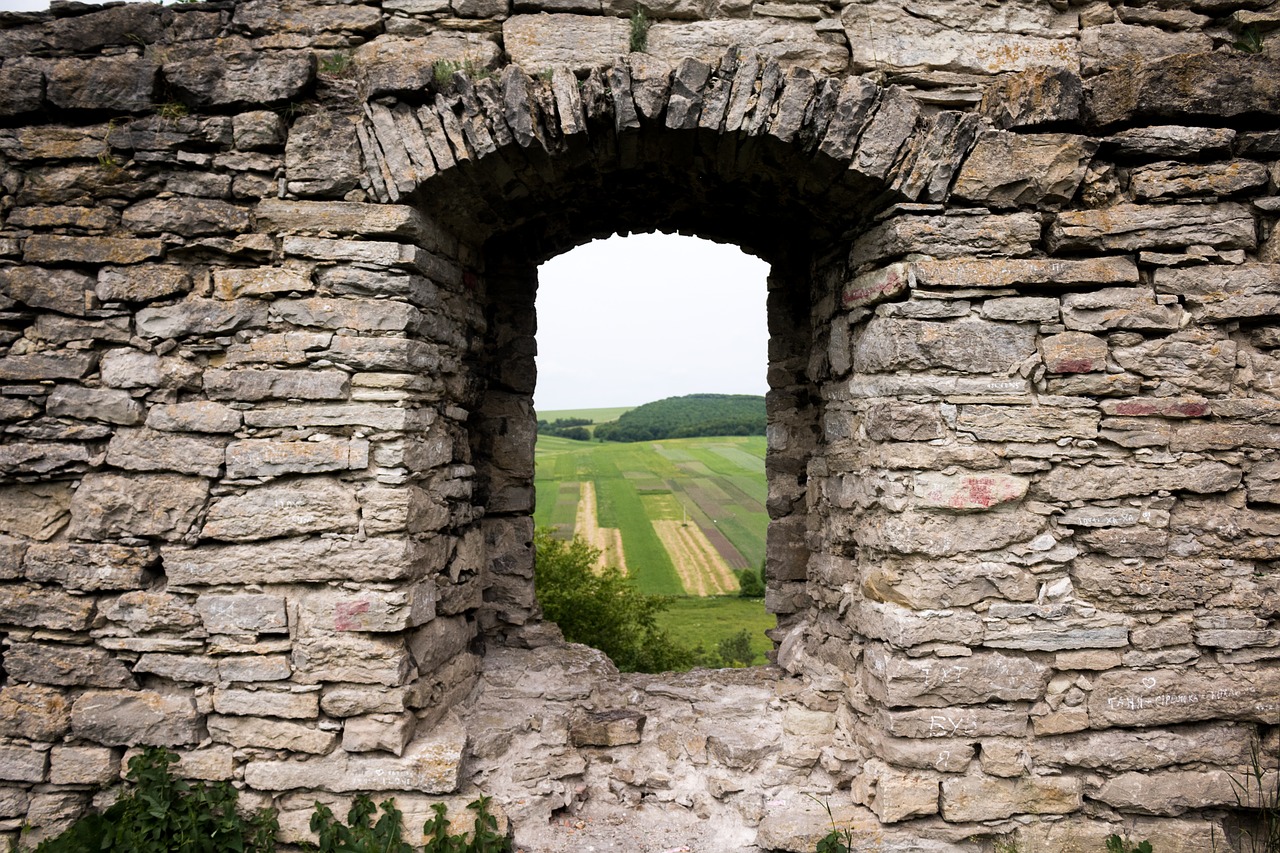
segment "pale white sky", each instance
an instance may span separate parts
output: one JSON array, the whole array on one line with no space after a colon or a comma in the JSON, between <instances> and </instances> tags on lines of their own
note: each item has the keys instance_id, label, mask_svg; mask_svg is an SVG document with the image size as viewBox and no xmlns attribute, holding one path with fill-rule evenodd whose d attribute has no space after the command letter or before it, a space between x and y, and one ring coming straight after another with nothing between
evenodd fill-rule
<instances>
[{"instance_id":1,"label":"pale white sky","mask_svg":"<svg viewBox=\"0 0 1280 853\"><path fill-rule=\"evenodd\" d=\"M538 377L534 404L539 411L635 405L667 397L701 392L765 394L767 361L766 282L768 264L731 246L678 235L645 234L594 241L550 260L541 267L536 307L538 318Z\"/></svg>"}]
</instances>

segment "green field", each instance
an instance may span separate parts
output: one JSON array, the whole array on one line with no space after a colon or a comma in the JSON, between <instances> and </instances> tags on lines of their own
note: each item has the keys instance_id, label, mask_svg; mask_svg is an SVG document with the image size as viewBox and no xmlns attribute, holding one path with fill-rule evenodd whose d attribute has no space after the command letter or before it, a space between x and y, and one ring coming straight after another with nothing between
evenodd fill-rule
<instances>
[{"instance_id":1,"label":"green field","mask_svg":"<svg viewBox=\"0 0 1280 853\"><path fill-rule=\"evenodd\" d=\"M595 424L610 422L614 421L624 413L631 410L635 406L627 406L623 407L537 411L537 418L541 420L553 421L557 419L579 418L591 420Z\"/></svg>"},{"instance_id":2,"label":"green field","mask_svg":"<svg viewBox=\"0 0 1280 853\"><path fill-rule=\"evenodd\" d=\"M775 624L760 600L726 596L688 597L672 556L651 521L665 519L670 528L695 526L731 569L759 568L764 561L766 528L764 460L767 442L763 436L673 439L637 443L583 442L541 435L536 445L536 524L556 527L561 537L572 537L582 482L594 484L599 527L619 529L627 572L643 593L679 597L662 619L664 627L682 643L714 649L719 640L748 628L760 663L771 644L763 632ZM547 413L552 417L589 417L592 410Z\"/></svg>"}]
</instances>

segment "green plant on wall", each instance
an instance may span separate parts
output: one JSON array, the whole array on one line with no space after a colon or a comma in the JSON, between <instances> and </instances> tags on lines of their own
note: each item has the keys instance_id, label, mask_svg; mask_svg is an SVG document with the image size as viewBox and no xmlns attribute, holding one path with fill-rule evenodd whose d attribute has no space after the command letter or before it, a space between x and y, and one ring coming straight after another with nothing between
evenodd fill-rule
<instances>
[{"instance_id":1,"label":"green plant on wall","mask_svg":"<svg viewBox=\"0 0 1280 853\"><path fill-rule=\"evenodd\" d=\"M37 853L98 853L103 850L129 853L273 853L278 825L274 810L263 809L246 818L236 810L238 794L229 782L204 783L175 778L169 768L179 757L164 749L149 747L130 761L126 779L133 784L113 805L100 814L89 814L79 819L63 833L36 846Z\"/></svg>"},{"instance_id":2,"label":"green plant on wall","mask_svg":"<svg viewBox=\"0 0 1280 853\"><path fill-rule=\"evenodd\" d=\"M1261 53L1264 49L1264 38L1260 29L1255 25L1243 27L1237 40L1232 46L1237 50L1245 53L1254 54Z\"/></svg>"},{"instance_id":3,"label":"green plant on wall","mask_svg":"<svg viewBox=\"0 0 1280 853\"><path fill-rule=\"evenodd\" d=\"M1117 834L1112 834L1105 841L1107 853L1152 853L1152 846L1149 841L1144 840L1135 844L1128 839L1127 835L1123 838Z\"/></svg>"},{"instance_id":4,"label":"green plant on wall","mask_svg":"<svg viewBox=\"0 0 1280 853\"><path fill-rule=\"evenodd\" d=\"M390 798L375 806L373 801L367 794L360 794L353 803L345 825L337 820L329 807L317 801L309 826L317 836L318 845L307 845L306 849L319 853L414 853L414 848L402 838L403 815ZM471 835L448 833L447 805L439 802L432 806L434 816L426 822L422 832L427 841L421 853L508 853L510 846L508 839L497 832L497 820L489 811L490 798L481 796L467 805L476 814ZM380 807L382 815L373 820Z\"/></svg>"},{"instance_id":5,"label":"green plant on wall","mask_svg":"<svg viewBox=\"0 0 1280 853\"><path fill-rule=\"evenodd\" d=\"M644 52L647 47L647 41L650 23L643 8L638 5L633 12L630 22L630 29L629 48L631 52Z\"/></svg>"},{"instance_id":6,"label":"green plant on wall","mask_svg":"<svg viewBox=\"0 0 1280 853\"><path fill-rule=\"evenodd\" d=\"M1256 819L1249 825L1241 828L1239 843L1242 853L1280 853L1280 771L1268 769L1275 766L1280 754L1268 756L1256 741L1251 747L1250 762L1244 773L1233 773L1230 777L1238 807L1252 811ZM1277 753L1280 753L1280 740L1277 740Z\"/></svg>"}]
</instances>

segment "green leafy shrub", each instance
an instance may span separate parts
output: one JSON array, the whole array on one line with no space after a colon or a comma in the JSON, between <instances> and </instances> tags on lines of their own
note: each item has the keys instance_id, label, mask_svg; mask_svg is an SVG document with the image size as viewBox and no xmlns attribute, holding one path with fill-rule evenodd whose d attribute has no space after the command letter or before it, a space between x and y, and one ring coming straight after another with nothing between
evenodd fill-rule
<instances>
[{"instance_id":1,"label":"green leafy shrub","mask_svg":"<svg viewBox=\"0 0 1280 853\"><path fill-rule=\"evenodd\" d=\"M1145 840L1135 844L1129 841L1128 837L1123 838L1117 834L1113 834L1106 839L1106 849L1107 853L1152 853L1152 846L1149 841Z\"/></svg>"},{"instance_id":2,"label":"green leafy shrub","mask_svg":"<svg viewBox=\"0 0 1280 853\"><path fill-rule=\"evenodd\" d=\"M361 794L354 801L348 813L346 826L336 820L329 806L317 802L310 823L311 830L317 834L318 845L307 848L318 853L414 853L414 847L402 838L403 815L390 797L376 806L368 795ZM467 805L476 815L470 839L465 833L450 835L446 804L437 803L432 806L434 816L425 823L423 833L428 840L421 853L509 853L510 844L507 838L497 832L497 820L489 811L490 798L482 796ZM373 821L380 807L383 814Z\"/></svg>"},{"instance_id":3,"label":"green leafy shrub","mask_svg":"<svg viewBox=\"0 0 1280 853\"><path fill-rule=\"evenodd\" d=\"M659 672L686 669L697 663L694 651L676 643L657 625L656 616L670 605L667 598L642 594L615 566L594 571L600 552L577 535L569 543L556 539L552 528L541 528L535 532L535 589L546 618L558 625L567 640L591 646L605 652L621 671Z\"/></svg>"},{"instance_id":4,"label":"green leafy shrub","mask_svg":"<svg viewBox=\"0 0 1280 853\"><path fill-rule=\"evenodd\" d=\"M740 585L739 596L743 598L760 598L765 596L766 589L760 573L752 569L743 569L738 575Z\"/></svg>"},{"instance_id":5,"label":"green leafy shrub","mask_svg":"<svg viewBox=\"0 0 1280 853\"><path fill-rule=\"evenodd\" d=\"M733 635L720 640L717 645L717 652L720 658L728 665L734 667L746 667L751 665L755 657L754 651L751 647L751 639L750 634L745 628Z\"/></svg>"},{"instance_id":6,"label":"green leafy shrub","mask_svg":"<svg viewBox=\"0 0 1280 853\"><path fill-rule=\"evenodd\" d=\"M237 791L227 782L206 783L174 778L169 768L179 757L164 749L149 747L130 761L126 779L134 785L102 814L88 814L59 835L36 846L37 853L97 853L108 850L127 853L273 853L278 825L274 810L263 809L246 818L237 811Z\"/></svg>"}]
</instances>

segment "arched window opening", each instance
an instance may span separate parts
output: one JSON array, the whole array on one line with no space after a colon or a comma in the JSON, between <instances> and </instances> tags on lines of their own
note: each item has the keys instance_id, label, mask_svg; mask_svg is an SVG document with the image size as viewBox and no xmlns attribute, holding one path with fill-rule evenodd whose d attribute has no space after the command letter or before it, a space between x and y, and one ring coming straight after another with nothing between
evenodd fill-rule
<instances>
[{"instance_id":1,"label":"arched window opening","mask_svg":"<svg viewBox=\"0 0 1280 853\"><path fill-rule=\"evenodd\" d=\"M539 432L535 456L537 591L546 618L559 624L568 639L599 647L622 669L647 671L760 664L773 646L765 633L776 621L763 607L766 532L765 403L768 336L765 306L768 264L732 246L676 235L644 234L591 242L549 260L539 269L536 406Z\"/></svg>"}]
</instances>

